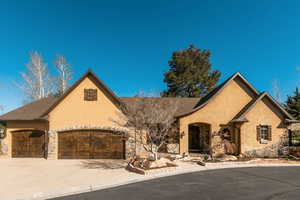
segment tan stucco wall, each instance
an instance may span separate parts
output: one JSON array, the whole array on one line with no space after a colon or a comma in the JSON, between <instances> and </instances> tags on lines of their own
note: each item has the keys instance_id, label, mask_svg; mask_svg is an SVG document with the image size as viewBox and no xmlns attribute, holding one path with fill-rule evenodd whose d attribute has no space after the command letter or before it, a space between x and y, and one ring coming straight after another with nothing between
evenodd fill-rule
<instances>
[{"instance_id":1,"label":"tan stucco wall","mask_svg":"<svg viewBox=\"0 0 300 200\"><path fill-rule=\"evenodd\" d=\"M268 106L268 100L264 99L258 102L255 107L246 114L246 118L250 121L245 123L241 127L241 153L245 153L248 151L263 149L270 146L278 143L282 137L286 130L281 118L272 107ZM270 125L272 129L272 140L265 144L261 144L257 139L257 132L256 127L259 125Z\"/></svg>"},{"instance_id":2,"label":"tan stucco wall","mask_svg":"<svg viewBox=\"0 0 300 200\"><path fill-rule=\"evenodd\" d=\"M49 130L60 129L68 127L77 126L118 126L111 120L113 119L115 120L119 118L119 110L103 92L88 78L86 78L61 102L49 113ZM98 99L97 101L84 101L84 89L97 89Z\"/></svg>"},{"instance_id":3,"label":"tan stucco wall","mask_svg":"<svg viewBox=\"0 0 300 200\"><path fill-rule=\"evenodd\" d=\"M12 132L20 130L33 130L31 129L38 130L42 130L47 131L48 129L48 122L36 121L28 121L24 122L18 121L14 121L16 122L7 122L6 125L6 137L1 141L1 145L5 145L4 149L3 147L1 148L5 150L5 151L3 155L1 155L1 157L6 158L11 158L12 154Z\"/></svg>"},{"instance_id":4,"label":"tan stucco wall","mask_svg":"<svg viewBox=\"0 0 300 200\"><path fill-rule=\"evenodd\" d=\"M236 114L248 103L252 100L252 97L238 84L237 80L233 80L224 88L222 92L213 99L205 106L201 109L191 114L186 116L179 119L180 123L180 133L184 133L184 136L180 140L180 154L188 153L188 125L194 123L200 122L202 123L206 123L211 125L211 132L216 132L220 130L220 124L226 124L233 119Z\"/></svg>"},{"instance_id":5,"label":"tan stucco wall","mask_svg":"<svg viewBox=\"0 0 300 200\"><path fill-rule=\"evenodd\" d=\"M87 77L49 113L49 130L74 129L84 127L109 127L120 128L114 120L121 122L123 118L119 116L121 115L120 111L117 107L105 94L101 89L99 89L89 77ZM58 151L58 138L57 133L49 137L49 148L53 152L48 152L49 159L57 159ZM97 101L84 101L84 89L97 89Z\"/></svg>"}]
</instances>

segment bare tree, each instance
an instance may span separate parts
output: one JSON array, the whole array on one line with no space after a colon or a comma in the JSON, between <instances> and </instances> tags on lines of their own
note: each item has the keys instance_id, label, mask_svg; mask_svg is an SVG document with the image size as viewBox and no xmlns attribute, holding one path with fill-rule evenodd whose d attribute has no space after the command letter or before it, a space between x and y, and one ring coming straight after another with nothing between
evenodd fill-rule
<instances>
[{"instance_id":1,"label":"bare tree","mask_svg":"<svg viewBox=\"0 0 300 200\"><path fill-rule=\"evenodd\" d=\"M281 102L281 97L280 90L278 82L277 78L276 80L275 78L272 82L273 94L275 99L279 102Z\"/></svg>"},{"instance_id":2,"label":"bare tree","mask_svg":"<svg viewBox=\"0 0 300 200\"><path fill-rule=\"evenodd\" d=\"M43 59L41 55L37 52L34 52L30 53L30 62L26 65L27 71L25 72L21 72L22 81L21 83L17 83L17 86L25 93L27 100L28 101L32 101L44 98L50 95L53 91L53 82L51 77L48 71L47 64L43 62Z\"/></svg>"},{"instance_id":3,"label":"bare tree","mask_svg":"<svg viewBox=\"0 0 300 200\"><path fill-rule=\"evenodd\" d=\"M140 143L145 150L153 155L156 160L157 158L157 154L163 145L167 144L169 135L177 131L177 127L174 125L176 120L174 116L178 109L178 103L176 99L172 98L160 98L149 96L143 96L139 95L134 97L128 102L121 106L123 112L123 118L122 122L126 121L127 123L117 123L122 126L134 132L136 137L135 141L138 146Z\"/></svg>"},{"instance_id":4,"label":"bare tree","mask_svg":"<svg viewBox=\"0 0 300 200\"><path fill-rule=\"evenodd\" d=\"M58 83L58 92L59 94L63 94L66 91L69 86L69 82L72 78L72 74L69 63L67 62L66 58L62 55L56 55L56 59L55 59L54 63L59 74L57 78Z\"/></svg>"}]
</instances>

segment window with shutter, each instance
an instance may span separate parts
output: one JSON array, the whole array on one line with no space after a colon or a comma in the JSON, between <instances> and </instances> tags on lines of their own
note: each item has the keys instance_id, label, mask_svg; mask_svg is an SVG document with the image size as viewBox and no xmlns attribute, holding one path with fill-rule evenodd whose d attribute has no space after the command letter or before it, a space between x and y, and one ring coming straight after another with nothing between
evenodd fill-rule
<instances>
[{"instance_id":1,"label":"window with shutter","mask_svg":"<svg viewBox=\"0 0 300 200\"><path fill-rule=\"evenodd\" d=\"M300 131L298 130L289 130L289 145L292 146L300 146Z\"/></svg>"},{"instance_id":2,"label":"window with shutter","mask_svg":"<svg viewBox=\"0 0 300 200\"><path fill-rule=\"evenodd\" d=\"M272 131L271 126L268 126L268 140L271 141L272 139Z\"/></svg>"},{"instance_id":3,"label":"window with shutter","mask_svg":"<svg viewBox=\"0 0 300 200\"><path fill-rule=\"evenodd\" d=\"M257 141L259 141L260 143L261 139L261 135L260 126L257 126Z\"/></svg>"},{"instance_id":4,"label":"window with shutter","mask_svg":"<svg viewBox=\"0 0 300 200\"><path fill-rule=\"evenodd\" d=\"M84 100L87 101L97 101L97 89L84 89Z\"/></svg>"}]
</instances>

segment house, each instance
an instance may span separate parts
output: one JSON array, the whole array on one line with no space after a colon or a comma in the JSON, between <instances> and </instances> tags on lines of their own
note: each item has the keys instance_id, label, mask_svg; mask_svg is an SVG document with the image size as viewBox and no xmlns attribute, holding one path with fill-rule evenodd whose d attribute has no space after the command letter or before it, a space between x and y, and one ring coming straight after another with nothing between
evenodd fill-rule
<instances>
[{"instance_id":1,"label":"house","mask_svg":"<svg viewBox=\"0 0 300 200\"><path fill-rule=\"evenodd\" d=\"M63 95L59 97L50 97L33 102L0 116L0 121L6 125L6 136L1 141L2 157L44 157L48 159L78 159L111 158L121 159L131 156L133 149L132 140L124 137L125 130L114 122L122 114L119 108L122 103L130 104L132 98L120 98L115 95L93 72L89 70ZM179 126L179 154L203 153L211 151L215 153L228 150L228 143L232 148L229 153L240 154L276 146L286 134L289 127L295 120L267 93L259 93L240 73L236 73L203 98L175 98L181 103L176 116ZM167 100L172 102L172 98L157 98L158 103ZM224 137L227 142L224 149L219 139Z\"/></svg>"}]
</instances>

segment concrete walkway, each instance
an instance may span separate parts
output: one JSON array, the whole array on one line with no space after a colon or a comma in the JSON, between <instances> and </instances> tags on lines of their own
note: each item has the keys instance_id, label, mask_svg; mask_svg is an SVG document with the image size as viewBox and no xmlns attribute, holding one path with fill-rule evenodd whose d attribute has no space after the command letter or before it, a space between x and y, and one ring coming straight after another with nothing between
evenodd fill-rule
<instances>
[{"instance_id":1,"label":"concrete walkway","mask_svg":"<svg viewBox=\"0 0 300 200\"><path fill-rule=\"evenodd\" d=\"M179 166L176 170L168 171L163 171L158 174L146 176L131 173L125 170L126 163L121 160L55 160L33 159L9 159L7 160L0 160L0 175L1 179L0 184L0 199L10 200L19 199L44 199L73 194L92 191L116 186L131 183L153 179L159 177L168 176L199 171L224 168L243 167L268 166L290 166L290 164L256 164L234 163L215 163L207 164L207 166L203 167L193 163L183 162L178 162Z\"/></svg>"}]
</instances>

